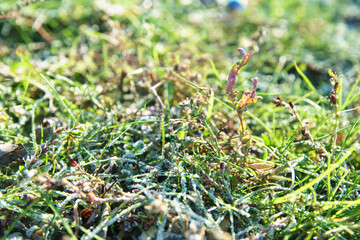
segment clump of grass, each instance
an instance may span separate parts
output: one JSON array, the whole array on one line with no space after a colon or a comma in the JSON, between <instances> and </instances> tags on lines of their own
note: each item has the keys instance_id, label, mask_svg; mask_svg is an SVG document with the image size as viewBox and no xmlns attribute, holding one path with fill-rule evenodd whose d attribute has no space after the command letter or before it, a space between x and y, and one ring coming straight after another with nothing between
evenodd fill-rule
<instances>
[{"instance_id":1,"label":"clump of grass","mask_svg":"<svg viewBox=\"0 0 360 240\"><path fill-rule=\"evenodd\" d=\"M355 60L348 54L329 54L329 49L335 51L330 29L315 40L303 29L317 21L310 12L319 10L322 3L315 3L309 12L287 16L296 9L305 9L305 1L281 2L270 1L256 6L250 4L245 13L226 13L224 9L205 8L198 2L190 8L170 2L146 4L111 4L112 8L121 10L119 15L100 6L103 2L69 1L59 7L53 0L22 7L15 15L1 22L10 31L2 31L6 48L1 48L0 55L2 69L0 79L0 142L22 143L30 153L24 160L0 169L0 204L2 237L57 238L69 236L74 239L154 238L267 239L355 238L360 235L359 221L358 134L359 77L351 73ZM55 41L48 41L35 29L31 30L19 20L25 18L36 22L38 12L53 17L44 19L41 26ZM343 70L345 78L329 70L331 88L328 92L319 90L325 83L317 85L311 80L324 78L323 74L330 65ZM44 118L57 117L64 127L54 126L48 138L44 132ZM247 51L239 49L241 59L232 64L239 41L246 44ZM329 20L332 13L326 11L325 24L337 25ZM276 10L285 9L281 18ZM338 10L346 6L336 2ZM328 53L326 62L320 59ZM351 65L343 68L343 61ZM349 88L346 81L354 83Z\"/></svg>"}]
</instances>

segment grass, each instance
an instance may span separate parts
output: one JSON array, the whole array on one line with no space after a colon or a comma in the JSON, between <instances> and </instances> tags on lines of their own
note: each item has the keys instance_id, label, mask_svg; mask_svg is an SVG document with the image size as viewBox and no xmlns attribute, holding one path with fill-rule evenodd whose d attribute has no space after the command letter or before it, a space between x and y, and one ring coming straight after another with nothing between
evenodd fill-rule
<instances>
[{"instance_id":1,"label":"grass","mask_svg":"<svg viewBox=\"0 0 360 240\"><path fill-rule=\"evenodd\" d=\"M357 13L360 9L354 1L251 1L245 11L229 11L220 3L206 6L199 1L83 1L7 1L0 2L0 143L21 143L29 153L27 157L0 168L0 236L5 239L20 236L31 239L239 239L357 239L360 235L360 210L359 81L359 19ZM237 50L241 46L252 58L240 69L231 92L226 81L231 68L238 61L244 61Z\"/></svg>"}]
</instances>

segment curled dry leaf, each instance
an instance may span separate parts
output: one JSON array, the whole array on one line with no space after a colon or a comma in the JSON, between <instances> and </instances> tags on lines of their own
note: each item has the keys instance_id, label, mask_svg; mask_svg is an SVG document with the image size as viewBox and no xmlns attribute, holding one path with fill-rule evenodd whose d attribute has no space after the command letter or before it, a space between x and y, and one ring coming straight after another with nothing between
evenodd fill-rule
<instances>
[{"instance_id":1,"label":"curled dry leaf","mask_svg":"<svg viewBox=\"0 0 360 240\"><path fill-rule=\"evenodd\" d=\"M249 167L255 170L265 170L270 169L275 166L273 165L275 164L269 163L254 163L250 164L247 164Z\"/></svg>"},{"instance_id":2,"label":"curled dry leaf","mask_svg":"<svg viewBox=\"0 0 360 240\"><path fill-rule=\"evenodd\" d=\"M237 64L235 64L230 71L228 77L226 89L226 94L230 93L232 90L235 84L236 78L237 68Z\"/></svg>"},{"instance_id":3,"label":"curled dry leaf","mask_svg":"<svg viewBox=\"0 0 360 240\"><path fill-rule=\"evenodd\" d=\"M238 50L244 60L246 57L246 53L245 49L241 48L236 49Z\"/></svg>"},{"instance_id":4,"label":"curled dry leaf","mask_svg":"<svg viewBox=\"0 0 360 240\"><path fill-rule=\"evenodd\" d=\"M242 59L241 61L237 61L236 63L231 69L228 75L226 90L226 94L227 94L231 93L236 81L236 76L238 72L241 68L247 64L250 58L250 55L246 53L246 51L242 48L240 48L236 49L240 52Z\"/></svg>"},{"instance_id":5,"label":"curled dry leaf","mask_svg":"<svg viewBox=\"0 0 360 240\"><path fill-rule=\"evenodd\" d=\"M263 98L259 96L256 96L256 91L258 78L254 78L252 79L253 83L253 90L251 91L245 91L243 94L241 99L239 103L241 103L240 104L239 108L241 109L245 107L246 105L251 103L255 103L259 100Z\"/></svg>"}]
</instances>

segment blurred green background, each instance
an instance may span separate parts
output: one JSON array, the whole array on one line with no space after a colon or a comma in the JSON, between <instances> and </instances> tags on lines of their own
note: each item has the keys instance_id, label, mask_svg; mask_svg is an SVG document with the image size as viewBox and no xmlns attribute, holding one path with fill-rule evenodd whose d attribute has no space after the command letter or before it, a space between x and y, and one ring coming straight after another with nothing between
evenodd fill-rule
<instances>
[{"instance_id":1,"label":"blurred green background","mask_svg":"<svg viewBox=\"0 0 360 240\"><path fill-rule=\"evenodd\" d=\"M247 71L264 75L263 81L269 82L283 80L287 81L294 69L290 65L294 60L301 64L303 70L316 85L327 79L327 69L331 68L345 74L348 79L356 74L359 58L359 22L360 10L358 1L311 0L277 1L250 1L246 9L230 11L226 6L227 1L214 1L206 6L200 1L104 1L100 0L92 1L41 1L25 6L27 1L5 1L0 3L1 12L6 13L20 4L18 12L0 22L0 33L1 45L0 58L3 63L11 65L17 59L16 50L25 49L31 52L31 58L38 61L45 61L49 64L55 63L51 70L63 74L65 70L60 67L61 63L74 69L73 74L80 74L82 78L88 71L92 74L116 72L133 64L128 61L129 56L133 56L137 66L169 67L173 64L190 61L191 68L197 69L204 53L214 61L219 72L226 74L236 55L236 49L239 45L252 53L252 59ZM71 66L71 57L85 51L85 47L90 58L85 66ZM104 58L102 41L109 43L108 50L109 65L104 66L93 56L98 54L99 60ZM61 61L62 55L68 59L66 63ZM117 66L110 66L113 61Z\"/></svg>"}]
</instances>

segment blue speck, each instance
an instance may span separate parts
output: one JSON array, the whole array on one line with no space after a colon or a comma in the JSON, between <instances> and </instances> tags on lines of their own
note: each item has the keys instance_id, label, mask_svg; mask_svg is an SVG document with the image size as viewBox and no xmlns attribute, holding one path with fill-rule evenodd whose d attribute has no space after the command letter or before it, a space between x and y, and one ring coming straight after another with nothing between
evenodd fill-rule
<instances>
[{"instance_id":1,"label":"blue speck","mask_svg":"<svg viewBox=\"0 0 360 240\"><path fill-rule=\"evenodd\" d=\"M247 5L244 1L240 1L232 0L233 1L229 1L227 7L229 11L242 11L246 9Z\"/></svg>"}]
</instances>

